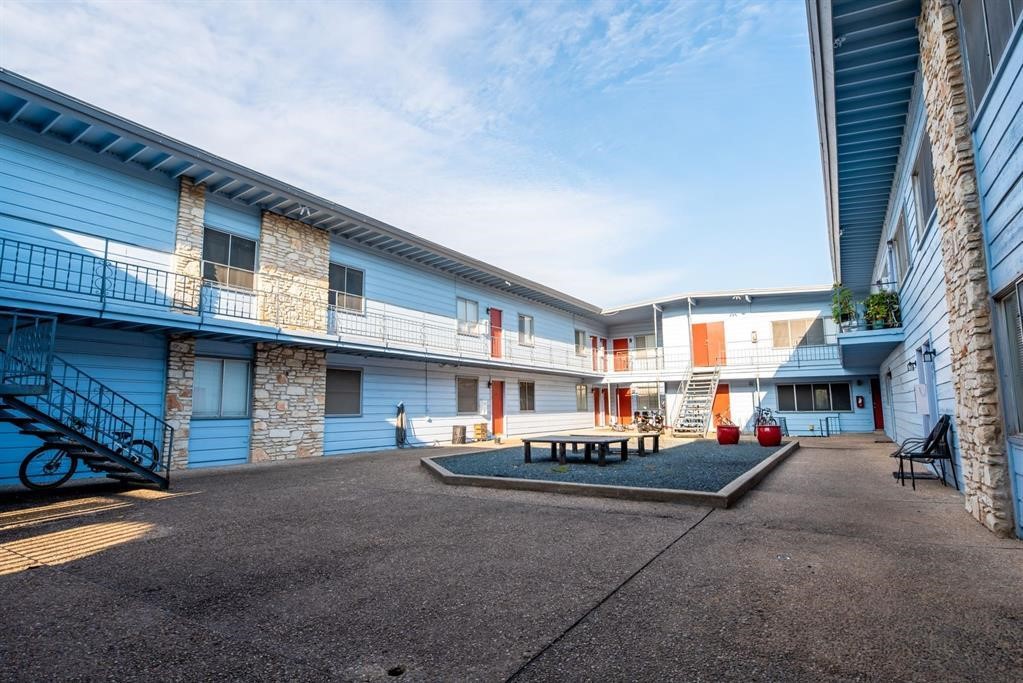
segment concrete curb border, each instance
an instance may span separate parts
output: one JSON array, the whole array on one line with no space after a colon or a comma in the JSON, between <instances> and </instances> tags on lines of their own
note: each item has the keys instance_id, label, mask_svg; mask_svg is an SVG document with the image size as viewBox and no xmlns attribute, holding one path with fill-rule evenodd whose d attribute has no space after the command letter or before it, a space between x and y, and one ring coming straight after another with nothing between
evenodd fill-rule
<instances>
[{"instance_id":1,"label":"concrete curb border","mask_svg":"<svg viewBox=\"0 0 1023 683\"><path fill-rule=\"evenodd\" d=\"M500 489L601 497L650 502L667 502L727 508L733 505L747 492L761 481L777 466L800 447L799 441L792 441L716 492L574 483L515 478L455 474L436 461L452 456L451 454L424 457L420 459L421 465L446 485L471 486Z\"/></svg>"}]
</instances>

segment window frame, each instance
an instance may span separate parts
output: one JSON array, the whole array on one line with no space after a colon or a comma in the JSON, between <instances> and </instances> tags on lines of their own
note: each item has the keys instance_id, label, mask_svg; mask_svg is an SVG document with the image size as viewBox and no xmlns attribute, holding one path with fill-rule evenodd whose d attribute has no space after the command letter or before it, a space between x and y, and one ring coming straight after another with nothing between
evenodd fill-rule
<instances>
[{"instance_id":1,"label":"window frame","mask_svg":"<svg viewBox=\"0 0 1023 683\"><path fill-rule=\"evenodd\" d=\"M469 299L461 296L456 296L456 309L457 331L458 335L479 337L481 325L479 317L480 306L478 300ZM465 316L469 315L468 305L470 304L474 307L475 313L474 319L462 318L462 304L466 305Z\"/></svg>"},{"instance_id":2,"label":"window frame","mask_svg":"<svg viewBox=\"0 0 1023 683\"><path fill-rule=\"evenodd\" d=\"M575 352L577 356L584 356L588 355L589 351L587 347L588 337L586 330L577 328L574 331ZM583 342L580 345L580 335Z\"/></svg>"},{"instance_id":3,"label":"window frame","mask_svg":"<svg viewBox=\"0 0 1023 683\"><path fill-rule=\"evenodd\" d=\"M812 318L798 318L775 320L771 320L772 338L772 349L794 349L815 346L823 346L827 345L827 334L825 330L824 318L820 315ZM793 323L807 323L802 335L800 343L796 344L792 344L793 336ZM779 346L775 327L780 325L785 325L787 334L788 345ZM810 331L815 325L819 325L820 335L820 343L810 343L806 341Z\"/></svg>"},{"instance_id":4,"label":"window frame","mask_svg":"<svg viewBox=\"0 0 1023 683\"><path fill-rule=\"evenodd\" d=\"M897 280L900 286L904 285L913 264L909 258L909 251L905 217L904 212L900 210L899 217L894 231L893 231L891 240L895 258L895 263L897 271Z\"/></svg>"},{"instance_id":5,"label":"window frame","mask_svg":"<svg viewBox=\"0 0 1023 683\"><path fill-rule=\"evenodd\" d=\"M1005 412L1007 437L1018 442L1023 440L1023 278L1010 285L1009 292L997 300L1000 311L1002 333L996 348L1003 349L1007 360L1009 380L1004 388L1005 400L1007 404ZM1011 315L1015 315L1018 329L1013 329ZM1000 374L1005 375L1005 369Z\"/></svg>"},{"instance_id":6,"label":"window frame","mask_svg":"<svg viewBox=\"0 0 1023 683\"><path fill-rule=\"evenodd\" d=\"M198 362L203 361L211 361L219 363L219 376L220 398L217 414L196 412L194 398L190 419L197 420L229 420L236 419L240 420L251 419L252 411L253 373L253 365L250 359L202 355L197 354L193 363L193 398L198 374ZM246 368L244 375L246 379L245 398L245 409L244 414L224 414L224 386L225 370L227 363L235 363L244 364Z\"/></svg>"},{"instance_id":7,"label":"window frame","mask_svg":"<svg viewBox=\"0 0 1023 683\"><path fill-rule=\"evenodd\" d=\"M364 373L363 368L340 366L335 367L328 367L326 370L326 377L329 378L331 371L352 372L357 373L359 377L358 386L359 390L358 399L359 408L357 413L335 413L329 412L327 405L327 396L329 392L325 381L324 406L324 417L339 418L349 418L362 417L364 413L363 399L364 397Z\"/></svg>"},{"instance_id":8,"label":"window frame","mask_svg":"<svg viewBox=\"0 0 1023 683\"><path fill-rule=\"evenodd\" d=\"M328 304L334 311L360 315L366 315L366 270L357 268L341 263L330 261L328 267ZM362 293L359 295L353 295L347 292L347 285L348 271L352 271L360 273L362 277ZM330 286L330 270L336 267L344 269L344 279L346 290L336 290ZM347 303L348 297L357 296L360 300L360 308L356 309L346 306L337 304L337 300L342 295Z\"/></svg>"},{"instance_id":9,"label":"window frame","mask_svg":"<svg viewBox=\"0 0 1023 683\"><path fill-rule=\"evenodd\" d=\"M255 292L257 288L257 278L259 267L259 241L203 224L203 236L201 266L202 282L216 285L217 287L247 293ZM232 247L236 239L251 243L253 247L253 267L251 271L240 266L231 265ZM206 250L208 242L208 236L211 232L228 238L227 253L227 263L223 263L206 258ZM242 285L231 284L231 274L234 271L251 274L253 284L249 287ZM226 282L206 276L208 265L212 266L226 269Z\"/></svg>"},{"instance_id":10,"label":"window frame","mask_svg":"<svg viewBox=\"0 0 1023 683\"><path fill-rule=\"evenodd\" d=\"M1023 12L1023 0L976 0L975 7L979 9L979 31L982 44L978 45L973 44L974 33L968 30L967 14L963 9L963 0L957 0L954 4L960 44L964 62L964 80L966 84L971 120L982 107L1004 60L1013 36ZM1011 23L1004 43L1000 46L998 56L993 53L991 39L991 21L988 15L988 5L999 1L1009 8L1009 18ZM978 93L978 86L982 80L983 86ZM983 68L983 73L976 71L977 67Z\"/></svg>"},{"instance_id":11,"label":"window frame","mask_svg":"<svg viewBox=\"0 0 1023 683\"><path fill-rule=\"evenodd\" d=\"M518 313L518 345L526 347L535 347L535 316L528 314ZM525 321L528 321L529 333L528 338L523 329Z\"/></svg>"},{"instance_id":12,"label":"window frame","mask_svg":"<svg viewBox=\"0 0 1023 683\"><path fill-rule=\"evenodd\" d=\"M589 412L590 408L589 404L590 392L590 388L585 384L580 383L576 385L576 412Z\"/></svg>"},{"instance_id":13,"label":"window frame","mask_svg":"<svg viewBox=\"0 0 1023 683\"><path fill-rule=\"evenodd\" d=\"M852 382L793 382L791 383L780 383L775 386L775 393L777 401L777 413L854 413L856 409L852 396ZM845 387L849 405L849 409L834 409L834 402L835 387ZM820 409L816 408L816 391L823 386L828 386L828 409ZM792 402L793 408L782 408L782 392L783 388L792 388ZM809 387L810 409L804 409L800 407L800 387L805 391Z\"/></svg>"},{"instance_id":14,"label":"window frame","mask_svg":"<svg viewBox=\"0 0 1023 683\"><path fill-rule=\"evenodd\" d=\"M536 413L536 390L535 381L527 380L519 380L519 412L525 412ZM530 407L522 407L527 401ZM529 400L524 402L524 396Z\"/></svg>"},{"instance_id":15,"label":"window frame","mask_svg":"<svg viewBox=\"0 0 1023 683\"><path fill-rule=\"evenodd\" d=\"M455 378L456 402L456 415L476 415L480 414L479 382L479 377L457 376ZM461 409L460 402L459 384L462 382L472 382L474 386L474 406L473 410L466 411Z\"/></svg>"},{"instance_id":16,"label":"window frame","mask_svg":"<svg viewBox=\"0 0 1023 683\"><path fill-rule=\"evenodd\" d=\"M922 246L925 238L929 231L929 227L937 209L937 196L934 184L934 175L933 158L929 136L924 129L914 164L911 177L916 216L917 228L914 235L916 242L913 249L919 250ZM925 194L924 189L924 178L921 174L921 164L926 159L929 163L929 188ZM924 213L923 200L926 196L931 202L930 210Z\"/></svg>"}]
</instances>

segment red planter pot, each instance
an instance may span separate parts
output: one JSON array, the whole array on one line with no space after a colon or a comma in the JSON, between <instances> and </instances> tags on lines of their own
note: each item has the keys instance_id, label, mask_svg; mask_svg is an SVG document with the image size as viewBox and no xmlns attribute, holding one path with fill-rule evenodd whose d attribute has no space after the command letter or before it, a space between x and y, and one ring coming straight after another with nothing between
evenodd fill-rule
<instances>
[{"instance_id":1,"label":"red planter pot","mask_svg":"<svg viewBox=\"0 0 1023 683\"><path fill-rule=\"evenodd\" d=\"M719 425L716 430L717 434L717 440L720 445L732 445L738 443L740 438L740 430L738 426L731 425Z\"/></svg>"},{"instance_id":2,"label":"red planter pot","mask_svg":"<svg viewBox=\"0 0 1023 683\"><path fill-rule=\"evenodd\" d=\"M774 447L781 444L782 436L781 427L778 425L761 425L756 427L756 434L759 444L763 447Z\"/></svg>"}]
</instances>

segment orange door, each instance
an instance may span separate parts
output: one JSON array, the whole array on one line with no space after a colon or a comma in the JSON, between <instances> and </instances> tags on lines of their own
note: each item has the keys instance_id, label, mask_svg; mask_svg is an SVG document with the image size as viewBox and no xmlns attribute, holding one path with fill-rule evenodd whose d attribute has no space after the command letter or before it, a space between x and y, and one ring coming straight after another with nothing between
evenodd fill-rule
<instances>
[{"instance_id":1,"label":"orange door","mask_svg":"<svg viewBox=\"0 0 1023 683\"><path fill-rule=\"evenodd\" d=\"M593 371L598 371L598 338L595 336L591 336L590 338L592 350L592 367Z\"/></svg>"},{"instance_id":2,"label":"orange door","mask_svg":"<svg viewBox=\"0 0 1023 683\"><path fill-rule=\"evenodd\" d=\"M730 396L728 384L718 384L712 406L713 423L716 428L720 421L719 416L730 419Z\"/></svg>"},{"instance_id":3,"label":"orange door","mask_svg":"<svg viewBox=\"0 0 1023 683\"><path fill-rule=\"evenodd\" d=\"M714 322L712 323L697 323L692 326L693 344L693 363L695 367L712 367L716 365L725 363L724 322Z\"/></svg>"},{"instance_id":4,"label":"orange door","mask_svg":"<svg viewBox=\"0 0 1023 683\"><path fill-rule=\"evenodd\" d=\"M502 358L502 337L503 333L502 326L502 310L490 307L491 352L492 358Z\"/></svg>"},{"instance_id":5,"label":"orange door","mask_svg":"<svg viewBox=\"0 0 1023 683\"><path fill-rule=\"evenodd\" d=\"M614 371L625 371L629 370L629 363L628 350L629 346L627 337L620 339L614 339L612 343L612 348L614 359Z\"/></svg>"},{"instance_id":6,"label":"orange door","mask_svg":"<svg viewBox=\"0 0 1023 683\"><path fill-rule=\"evenodd\" d=\"M595 387L592 391L593 404L594 426L601 426L600 411L600 390Z\"/></svg>"},{"instance_id":7,"label":"orange door","mask_svg":"<svg viewBox=\"0 0 1023 683\"><path fill-rule=\"evenodd\" d=\"M631 393L630 388L617 388L616 392L618 415L618 420L620 424L627 425L632 423L632 406Z\"/></svg>"},{"instance_id":8,"label":"orange door","mask_svg":"<svg viewBox=\"0 0 1023 683\"><path fill-rule=\"evenodd\" d=\"M505 381L491 381L492 426L492 433L495 435L504 435L504 397Z\"/></svg>"}]
</instances>

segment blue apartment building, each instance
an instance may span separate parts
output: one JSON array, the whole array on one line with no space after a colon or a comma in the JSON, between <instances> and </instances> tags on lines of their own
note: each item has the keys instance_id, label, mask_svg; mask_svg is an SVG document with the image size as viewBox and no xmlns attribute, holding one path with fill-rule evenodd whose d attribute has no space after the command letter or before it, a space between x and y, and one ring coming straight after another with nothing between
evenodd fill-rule
<instances>
[{"instance_id":1,"label":"blue apartment building","mask_svg":"<svg viewBox=\"0 0 1023 683\"><path fill-rule=\"evenodd\" d=\"M450 444L454 428L483 425L490 435L513 436L629 423L636 411L664 409L678 430L701 435L725 417L747 427L757 406L771 407L793 435L806 436L883 430L894 439L925 435L939 415L951 413L966 507L998 534L1016 531L1023 447L1019 432L1019 292L1023 261L1018 215L1020 162L1018 24L970 109L970 140L980 181L976 228L985 240L963 238L983 254L962 272L949 266L945 207L962 194L945 190L945 151L924 143L944 93L925 81L927 7L962 9L957 2L808 1L835 279L861 299L880 289L898 293L900 316L881 325L833 318L832 285L677 294L610 309L594 305L452 250L119 117L6 70L0 76L0 486L17 484L21 459L42 443L63 442L111 477L167 484L175 470L395 448L399 421L409 445ZM949 281L975 283L978 263L985 277L989 351L957 350L959 330L983 330L981 305L958 324L951 314ZM136 443L155 445L154 463L138 457ZM966 368L987 379L969 381Z\"/></svg>"}]
</instances>

